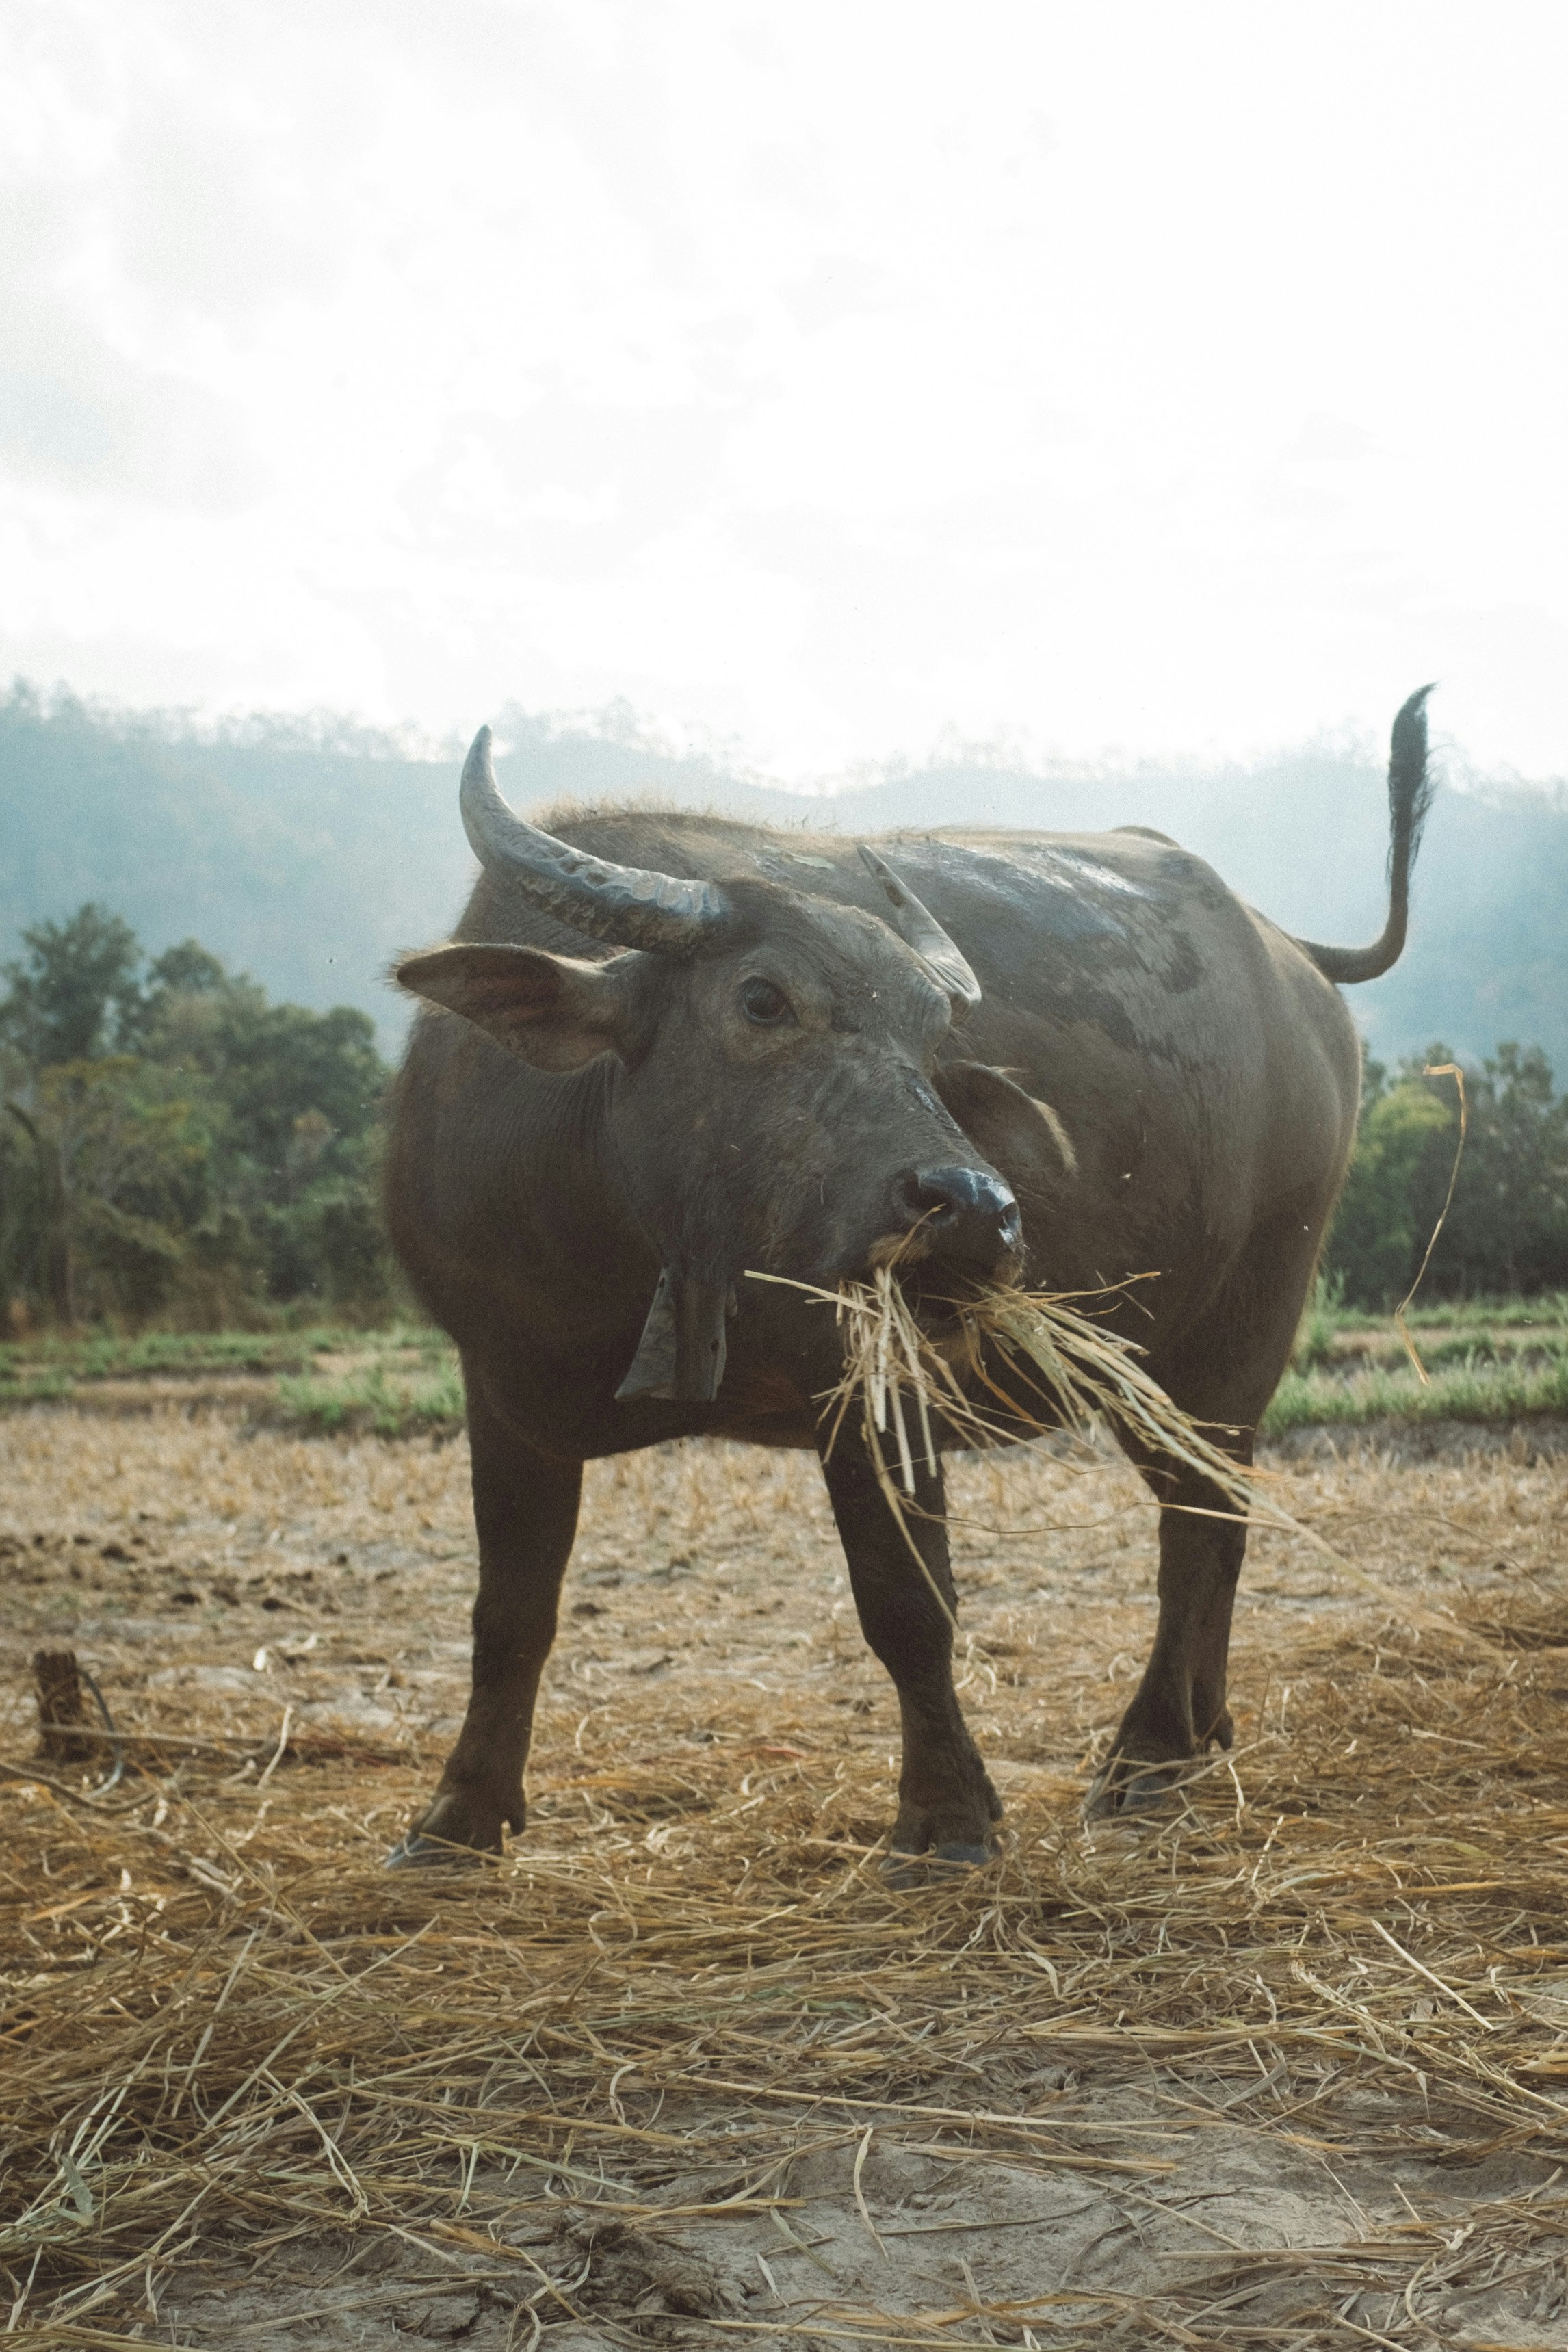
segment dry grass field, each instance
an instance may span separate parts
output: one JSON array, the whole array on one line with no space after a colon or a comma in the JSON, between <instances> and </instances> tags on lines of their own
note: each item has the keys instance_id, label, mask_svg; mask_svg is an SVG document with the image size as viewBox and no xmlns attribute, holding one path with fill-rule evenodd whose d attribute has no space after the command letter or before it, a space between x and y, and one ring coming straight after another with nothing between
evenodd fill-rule
<instances>
[{"instance_id":1,"label":"dry grass field","mask_svg":"<svg viewBox=\"0 0 1568 2352\"><path fill-rule=\"evenodd\" d=\"M1026 1457L955 1474L966 1707L1008 1805L1001 1862L952 1885L890 1889L877 1848L893 1810L895 1710L861 1639L813 1464L698 1446L595 1467L541 1716L527 1831L503 1864L464 1875L385 1875L380 1859L437 1771L463 1706L472 1551L463 1443L302 1438L169 1402L130 1419L42 1405L2 1420L0 2315L52 2345L388 2347L412 2336L492 2351L664 2344L1562 2347L1568 2311L1568 1465L1513 1447L1400 1465L1357 1439L1284 1466L1279 1493L1306 1532L1256 1535L1237 1622L1233 1688L1240 1745L1144 1827L1083 1828L1079 1799L1140 1668L1152 1626L1152 1512L1125 1469ZM101 1765L36 1764L33 1651L73 1646L128 1737L124 1779L100 1802L82 1801Z\"/></svg>"}]
</instances>

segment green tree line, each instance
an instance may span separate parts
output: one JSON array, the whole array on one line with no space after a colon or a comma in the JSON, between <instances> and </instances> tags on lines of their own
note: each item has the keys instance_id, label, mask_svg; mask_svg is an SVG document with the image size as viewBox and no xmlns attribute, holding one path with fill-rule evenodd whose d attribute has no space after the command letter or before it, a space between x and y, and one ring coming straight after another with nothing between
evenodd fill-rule
<instances>
[{"instance_id":1,"label":"green tree line","mask_svg":"<svg viewBox=\"0 0 1568 2352\"><path fill-rule=\"evenodd\" d=\"M1453 1183L1453 1199L1431 1256L1423 1296L1526 1295L1568 1287L1568 1096L1554 1093L1552 1068L1542 1050L1504 1042L1480 1066L1463 1072L1467 1132L1455 1179L1460 1136L1460 1091L1453 1076L1429 1075L1456 1059L1441 1043L1391 1072L1374 1061L1366 1063L1356 1150L1325 1253L1324 1274L1347 1304L1378 1310L1397 1304L1414 1281Z\"/></svg>"},{"instance_id":2,"label":"green tree line","mask_svg":"<svg viewBox=\"0 0 1568 2352\"><path fill-rule=\"evenodd\" d=\"M216 1328L309 1300L347 1315L371 1317L389 1306L394 1279L374 1201L377 1118L387 1076L368 1014L348 1006L318 1013L279 1003L191 939L148 962L130 925L97 903L23 932L24 955L0 970L0 1300L13 1331L37 1322L161 1322Z\"/></svg>"},{"instance_id":3,"label":"green tree line","mask_svg":"<svg viewBox=\"0 0 1568 2352\"><path fill-rule=\"evenodd\" d=\"M214 1328L304 1303L366 1319L388 1310L396 1286L375 1203L378 1118L388 1076L366 1013L342 1005L322 1013L279 1003L192 939L149 961L128 923L94 902L23 933L24 955L0 971L0 1299L15 1329L34 1322L163 1322ZM1468 1131L1450 1207L1426 1279L1432 1296L1525 1293L1568 1287L1568 1105L1542 1051L1506 1044L1465 1079ZM1459 1135L1456 1082L1424 1073L1454 1058L1437 1045L1394 1071L1368 1061L1356 1150L1324 1258L1325 1277L1347 1305L1384 1309L1408 1289L1445 1204Z\"/></svg>"}]
</instances>

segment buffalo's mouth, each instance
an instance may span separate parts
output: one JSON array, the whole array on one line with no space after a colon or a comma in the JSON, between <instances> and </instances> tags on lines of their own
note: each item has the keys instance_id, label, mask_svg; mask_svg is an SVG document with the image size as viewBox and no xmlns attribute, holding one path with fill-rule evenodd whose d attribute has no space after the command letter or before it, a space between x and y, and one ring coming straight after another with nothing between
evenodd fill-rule
<instances>
[{"instance_id":1,"label":"buffalo's mouth","mask_svg":"<svg viewBox=\"0 0 1568 2352\"><path fill-rule=\"evenodd\" d=\"M900 1179L894 1189L894 1210L904 1221L872 1243L867 1259L872 1271L922 1268L935 1287L945 1277L968 1285L1011 1284L1021 1273L1023 1254L1022 1222L1017 1202L1009 1186L997 1175L975 1167L954 1165L913 1171Z\"/></svg>"},{"instance_id":2,"label":"buffalo's mouth","mask_svg":"<svg viewBox=\"0 0 1568 2352\"><path fill-rule=\"evenodd\" d=\"M904 1304L935 1351L955 1363L969 1354L969 1311L986 1298L1017 1287L1017 1261L988 1276L928 1256L911 1256L889 1248L880 1265L894 1277Z\"/></svg>"},{"instance_id":3,"label":"buffalo's mouth","mask_svg":"<svg viewBox=\"0 0 1568 2352\"><path fill-rule=\"evenodd\" d=\"M969 1169L939 1171L944 1182L936 1201L904 1229L881 1235L867 1254L871 1277L892 1276L912 1317L939 1351L946 1354L950 1343L963 1352L964 1312L984 1296L1015 1288L1023 1274L1024 1257L1021 1220L1012 1192L1000 1180ZM963 1179L948 1189L947 1179ZM928 1193L939 1191L926 1180Z\"/></svg>"}]
</instances>

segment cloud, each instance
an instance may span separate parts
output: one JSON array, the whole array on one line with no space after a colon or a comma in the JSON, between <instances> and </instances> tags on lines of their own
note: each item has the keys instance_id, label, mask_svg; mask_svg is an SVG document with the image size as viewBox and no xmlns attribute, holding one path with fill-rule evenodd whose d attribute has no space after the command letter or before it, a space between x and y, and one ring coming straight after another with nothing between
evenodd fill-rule
<instances>
[{"instance_id":1,"label":"cloud","mask_svg":"<svg viewBox=\"0 0 1568 2352\"><path fill-rule=\"evenodd\" d=\"M1352 460L1381 453L1374 436L1347 418L1318 414L1306 419L1282 453L1282 461L1331 462Z\"/></svg>"},{"instance_id":2,"label":"cloud","mask_svg":"<svg viewBox=\"0 0 1568 2352\"><path fill-rule=\"evenodd\" d=\"M1568 274L1568 185L1551 66L1568 53L1561 12L1528 0L1499 29L1436 0L1413 46L1403 22L1326 0L1312 29L1231 0L1193 16L1139 0L1114 15L1008 0L959 20L934 0L14 0L0 19L0 164L10 241L0 345L0 667L68 660L80 687L133 694L139 658L160 693L239 702L333 700L462 728L504 699L580 708L630 694L658 720L735 735L758 760L800 775L931 740L946 726L1078 751L1280 742L1342 718L1375 729L1446 646L1449 723L1479 752L1568 763L1568 719L1546 656L1568 614L1568 322L1543 291ZM1500 695L1494 615L1536 614Z\"/></svg>"},{"instance_id":3,"label":"cloud","mask_svg":"<svg viewBox=\"0 0 1568 2352\"><path fill-rule=\"evenodd\" d=\"M266 472L245 436L244 420L235 404L174 373L139 367L63 308L37 298L23 310L13 282L12 331L0 370L0 473L17 483L101 495L162 509L232 512L256 499L266 486Z\"/></svg>"}]
</instances>

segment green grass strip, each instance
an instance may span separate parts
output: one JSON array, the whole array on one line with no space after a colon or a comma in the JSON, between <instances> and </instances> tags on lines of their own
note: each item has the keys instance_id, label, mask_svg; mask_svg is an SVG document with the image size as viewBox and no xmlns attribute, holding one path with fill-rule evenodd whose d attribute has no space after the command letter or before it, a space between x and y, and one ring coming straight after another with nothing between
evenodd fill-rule
<instances>
[{"instance_id":1,"label":"green grass strip","mask_svg":"<svg viewBox=\"0 0 1568 2352\"><path fill-rule=\"evenodd\" d=\"M0 1409L61 1403L105 1381L271 1375L276 1404L263 1412L269 1423L311 1433L368 1433L389 1438L454 1433L464 1424L463 1393L457 1353L444 1335L427 1325L400 1324L378 1331L328 1325L262 1332L95 1334L68 1339L49 1335L0 1346ZM1544 1298L1458 1302L1430 1308L1416 1321L1442 1336L1418 1341L1432 1383L1421 1386L1388 1319L1318 1306L1310 1313L1312 1344L1300 1349L1263 1420L1264 1432L1447 1420L1487 1423L1568 1412L1568 1296ZM1352 1336L1374 1339L1372 1347L1345 1345Z\"/></svg>"},{"instance_id":2,"label":"green grass strip","mask_svg":"<svg viewBox=\"0 0 1568 2352\"><path fill-rule=\"evenodd\" d=\"M310 1433L329 1434L365 1432L386 1438L452 1433L463 1426L466 1407L456 1354L429 1372L389 1375L380 1365L358 1374L337 1378L310 1375L281 1378L278 1383L279 1422Z\"/></svg>"},{"instance_id":3,"label":"green grass strip","mask_svg":"<svg viewBox=\"0 0 1568 2352\"><path fill-rule=\"evenodd\" d=\"M1449 1419L1474 1422L1495 1422L1534 1415L1568 1413L1568 1355L1561 1355L1542 1367L1467 1363L1434 1370L1429 1384L1423 1386L1413 1372L1374 1369L1344 1376L1321 1371L1287 1372L1261 1423L1266 1435L1302 1427L1357 1425L1378 1421L1421 1423Z\"/></svg>"}]
</instances>

